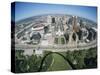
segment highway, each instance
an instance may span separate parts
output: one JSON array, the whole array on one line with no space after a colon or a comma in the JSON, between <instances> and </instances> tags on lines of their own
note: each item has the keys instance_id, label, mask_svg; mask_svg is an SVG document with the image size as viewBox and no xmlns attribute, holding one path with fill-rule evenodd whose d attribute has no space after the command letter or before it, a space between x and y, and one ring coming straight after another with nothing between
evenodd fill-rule
<instances>
[{"instance_id":1,"label":"highway","mask_svg":"<svg viewBox=\"0 0 100 75\"><path fill-rule=\"evenodd\" d=\"M68 45L61 45L63 46L59 45L47 46L36 45L32 45L22 44L16 44L15 46L15 50L33 50L38 48L38 47L43 50L55 52L61 51L60 52L64 51L68 51L68 50L72 51L77 50L81 50L86 49L93 48L97 46L97 41L95 40L93 41L92 42L85 45L79 46L76 48L70 48L66 46Z\"/></svg>"}]
</instances>

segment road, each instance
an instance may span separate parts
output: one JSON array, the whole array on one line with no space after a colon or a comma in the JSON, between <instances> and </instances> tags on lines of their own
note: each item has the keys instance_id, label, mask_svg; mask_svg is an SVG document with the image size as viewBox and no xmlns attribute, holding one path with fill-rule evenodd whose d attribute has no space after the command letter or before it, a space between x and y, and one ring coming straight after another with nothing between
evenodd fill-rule
<instances>
[{"instance_id":1,"label":"road","mask_svg":"<svg viewBox=\"0 0 100 75\"><path fill-rule=\"evenodd\" d=\"M61 51L59 52L64 51L66 51L71 50L69 51L77 50L81 50L86 49L93 48L97 46L97 41L95 40L90 43L82 46L80 46L76 47L78 48L70 48L65 45L61 46L57 45L59 46L55 45L51 46L42 46L34 45L20 44L15 44L15 50L30 50L31 49L32 50L37 48L38 47L42 50L50 51L54 52Z\"/></svg>"}]
</instances>

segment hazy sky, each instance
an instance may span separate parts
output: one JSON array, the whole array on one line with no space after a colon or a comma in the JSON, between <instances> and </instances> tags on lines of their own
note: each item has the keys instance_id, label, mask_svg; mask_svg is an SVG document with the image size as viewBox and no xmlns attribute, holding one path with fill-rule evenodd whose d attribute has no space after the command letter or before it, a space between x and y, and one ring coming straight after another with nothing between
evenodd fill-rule
<instances>
[{"instance_id":1,"label":"hazy sky","mask_svg":"<svg viewBox=\"0 0 100 75\"><path fill-rule=\"evenodd\" d=\"M97 8L95 7L83 6L69 5L65 5L51 4L46 4L34 3L16 2L15 5L15 21L16 21L29 17L38 15L47 14L65 14L74 15L86 18L96 22L97 20Z\"/></svg>"}]
</instances>

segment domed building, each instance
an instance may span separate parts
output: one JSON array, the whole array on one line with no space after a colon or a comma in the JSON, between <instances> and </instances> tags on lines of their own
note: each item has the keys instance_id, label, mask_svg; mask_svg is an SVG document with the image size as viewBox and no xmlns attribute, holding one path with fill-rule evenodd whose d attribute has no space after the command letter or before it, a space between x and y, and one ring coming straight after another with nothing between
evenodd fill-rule
<instances>
[{"instance_id":1,"label":"domed building","mask_svg":"<svg viewBox=\"0 0 100 75\"><path fill-rule=\"evenodd\" d=\"M66 44L66 39L64 35L64 27L63 27L61 18L58 18L58 21L56 25L55 26L55 36L54 43L57 45L62 45Z\"/></svg>"}]
</instances>

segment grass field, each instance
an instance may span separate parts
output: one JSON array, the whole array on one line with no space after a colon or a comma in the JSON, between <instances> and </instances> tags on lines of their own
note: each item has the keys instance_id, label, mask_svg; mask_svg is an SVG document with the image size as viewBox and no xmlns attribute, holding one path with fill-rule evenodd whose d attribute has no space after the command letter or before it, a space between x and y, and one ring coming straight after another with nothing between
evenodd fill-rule
<instances>
[{"instance_id":1,"label":"grass field","mask_svg":"<svg viewBox=\"0 0 100 75\"><path fill-rule=\"evenodd\" d=\"M64 70L68 70L72 69L70 65L68 63L64 58L57 54L52 54L53 59L51 64L49 68L48 67L48 71L55 71Z\"/></svg>"}]
</instances>

